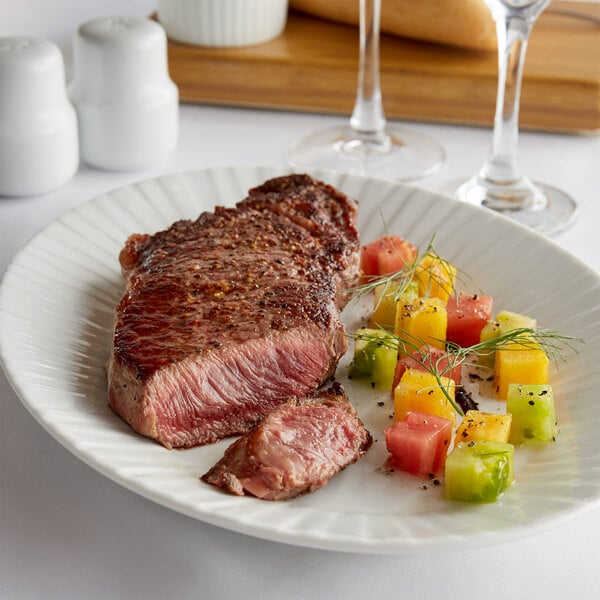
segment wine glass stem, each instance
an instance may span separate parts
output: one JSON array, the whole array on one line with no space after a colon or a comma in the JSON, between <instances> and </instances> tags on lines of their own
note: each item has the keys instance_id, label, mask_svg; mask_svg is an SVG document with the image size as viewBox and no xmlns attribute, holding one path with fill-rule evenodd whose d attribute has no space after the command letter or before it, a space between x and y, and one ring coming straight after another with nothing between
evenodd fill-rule
<instances>
[{"instance_id":1,"label":"wine glass stem","mask_svg":"<svg viewBox=\"0 0 600 600\"><path fill-rule=\"evenodd\" d=\"M496 17L496 23L498 43L498 84L491 157L482 168L481 177L499 185L513 183L520 179L523 174L517 162L517 150L519 130L519 107L523 68L529 36L535 19L507 15Z\"/></svg>"},{"instance_id":2,"label":"wine glass stem","mask_svg":"<svg viewBox=\"0 0 600 600\"><path fill-rule=\"evenodd\" d=\"M357 93L354 107L350 122L350 126L357 138L375 141L384 141L386 121L382 106L382 98L379 79L379 48L381 0L360 0L360 48Z\"/></svg>"}]
</instances>

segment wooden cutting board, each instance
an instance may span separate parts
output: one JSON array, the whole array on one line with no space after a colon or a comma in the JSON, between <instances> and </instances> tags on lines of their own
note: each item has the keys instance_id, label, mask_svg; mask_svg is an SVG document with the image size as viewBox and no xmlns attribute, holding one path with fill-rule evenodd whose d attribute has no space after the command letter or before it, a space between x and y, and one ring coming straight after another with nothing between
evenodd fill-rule
<instances>
[{"instance_id":1,"label":"wooden cutting board","mask_svg":"<svg viewBox=\"0 0 600 600\"><path fill-rule=\"evenodd\" d=\"M232 49L197 47L169 41L168 52L171 77L179 87L181 100L185 102L344 114L351 114L356 93L358 58L358 28L330 22L291 11L284 33L275 40L256 46ZM598 134L600 130L600 4L584 2L553 2L534 27L526 59L521 99L520 126L525 129ZM490 125L493 121L497 79L497 58L495 52L481 52L414 41L386 35L381 38L381 82L385 113L388 118L480 125Z\"/></svg>"}]
</instances>

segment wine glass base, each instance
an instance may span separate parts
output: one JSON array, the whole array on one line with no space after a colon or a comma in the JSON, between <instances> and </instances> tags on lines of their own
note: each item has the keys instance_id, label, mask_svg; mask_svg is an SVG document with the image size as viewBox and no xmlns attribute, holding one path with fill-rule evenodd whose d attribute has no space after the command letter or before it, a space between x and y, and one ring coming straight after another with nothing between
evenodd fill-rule
<instances>
[{"instance_id":1,"label":"wine glass base","mask_svg":"<svg viewBox=\"0 0 600 600\"><path fill-rule=\"evenodd\" d=\"M468 203L494 210L547 236L553 236L558 234L572 226L577 216L578 210L576 202L566 193L556 188L537 182L533 183L525 179L525 186L516 192L509 187L484 184L480 178L475 176L459 187L455 192L456 197Z\"/></svg>"},{"instance_id":2,"label":"wine glass base","mask_svg":"<svg viewBox=\"0 0 600 600\"><path fill-rule=\"evenodd\" d=\"M297 170L306 170L321 168L400 181L406 181L427 176L438 170L445 160L445 153L441 145L428 136L388 125L384 136L378 139L374 136L357 136L348 125L315 132L301 139L292 146L288 153L287 160L291 167Z\"/></svg>"}]
</instances>

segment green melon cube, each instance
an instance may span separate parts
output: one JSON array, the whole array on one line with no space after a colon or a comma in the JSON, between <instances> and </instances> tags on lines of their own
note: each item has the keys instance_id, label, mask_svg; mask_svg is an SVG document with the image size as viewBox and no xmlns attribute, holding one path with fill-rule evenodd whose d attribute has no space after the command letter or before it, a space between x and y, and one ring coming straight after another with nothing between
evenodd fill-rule
<instances>
[{"instance_id":1,"label":"green melon cube","mask_svg":"<svg viewBox=\"0 0 600 600\"><path fill-rule=\"evenodd\" d=\"M526 328L535 329L537 325L536 320L528 316L508 311L500 311L493 320L489 321L482 329L480 337L481 341L486 341L504 334L512 330L517 329Z\"/></svg>"},{"instance_id":2,"label":"green melon cube","mask_svg":"<svg viewBox=\"0 0 600 600\"><path fill-rule=\"evenodd\" d=\"M513 384L508 386L506 411L512 415L512 421L509 442L515 444L520 444L529 440L538 440L544 442L550 442L555 440L557 431L557 423L553 390L550 384Z\"/></svg>"},{"instance_id":3,"label":"green melon cube","mask_svg":"<svg viewBox=\"0 0 600 600\"><path fill-rule=\"evenodd\" d=\"M358 336L355 340L353 359L349 371L349 377L354 378L365 379L369 381L373 387L391 389L393 382L397 359L397 340L387 332L379 329L361 328L358 332Z\"/></svg>"},{"instance_id":4,"label":"green melon cube","mask_svg":"<svg viewBox=\"0 0 600 600\"><path fill-rule=\"evenodd\" d=\"M514 445L507 443L501 443L480 440L467 443L458 443L447 458L445 469L445 496L449 499L472 502L494 502L508 487L512 483L514 475Z\"/></svg>"}]
</instances>

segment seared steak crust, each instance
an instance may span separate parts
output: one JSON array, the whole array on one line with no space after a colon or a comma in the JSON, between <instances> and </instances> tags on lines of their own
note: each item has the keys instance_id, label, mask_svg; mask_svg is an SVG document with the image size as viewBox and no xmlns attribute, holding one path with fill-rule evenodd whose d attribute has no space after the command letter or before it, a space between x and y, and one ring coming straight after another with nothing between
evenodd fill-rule
<instances>
[{"instance_id":1,"label":"seared steak crust","mask_svg":"<svg viewBox=\"0 0 600 600\"><path fill-rule=\"evenodd\" d=\"M359 256L358 249L358 236L356 228L357 208L356 203L330 185L317 181L305 174L296 174L272 179L250 190L248 198L237 205L241 207L248 206L257 209L269 209L286 216L309 231L318 239L335 262L335 269L340 272L338 291L342 290L354 281L358 267ZM343 296L339 297L343 304Z\"/></svg>"},{"instance_id":2,"label":"seared steak crust","mask_svg":"<svg viewBox=\"0 0 600 600\"><path fill-rule=\"evenodd\" d=\"M245 432L286 397L310 394L333 372L347 345L336 302L342 270L345 278L352 269L350 255L358 252L358 238L349 236L348 248L339 255L349 257L343 265L324 243L320 234L276 208L273 190L268 204L242 202L235 208L217 207L213 213L203 212L196 221L183 220L153 235L132 234L119 256L126 282L126 291L116 309L112 352L108 362L109 406L135 429L169 447L186 447L213 442L226 436ZM298 202L287 193L281 196L280 204ZM305 183L317 189L321 185L309 178ZM323 196L316 193L315 203Z\"/></svg>"},{"instance_id":3,"label":"seared steak crust","mask_svg":"<svg viewBox=\"0 0 600 600\"><path fill-rule=\"evenodd\" d=\"M250 432L241 437L226 450L222 459L200 479L235 495L252 495L264 500L286 500L319 489L342 470L362 457L372 444L372 437L365 428L340 385L336 383L327 391L300 399L292 399L272 411Z\"/></svg>"}]
</instances>

